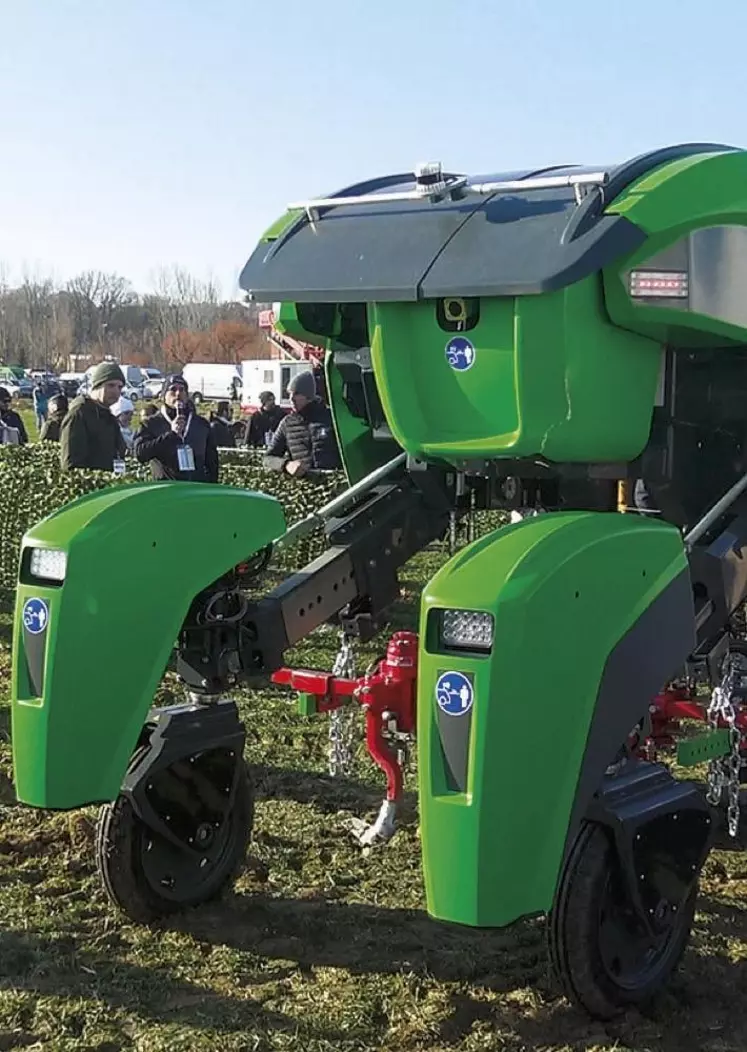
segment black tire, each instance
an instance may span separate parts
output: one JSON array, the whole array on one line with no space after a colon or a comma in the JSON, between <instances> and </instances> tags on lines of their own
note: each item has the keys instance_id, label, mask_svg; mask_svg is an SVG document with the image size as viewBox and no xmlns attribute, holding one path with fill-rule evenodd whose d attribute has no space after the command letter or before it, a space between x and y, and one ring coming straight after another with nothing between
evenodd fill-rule
<instances>
[{"instance_id":1,"label":"black tire","mask_svg":"<svg viewBox=\"0 0 747 1052\"><path fill-rule=\"evenodd\" d=\"M691 892L668 931L653 951L641 951L639 967L624 973L621 962L617 971L604 948L604 931L616 909L625 910L614 852L609 834L599 825L587 824L581 832L567 862L547 929L551 964L566 996L596 1018L606 1020L613 1018L630 1007L645 1005L666 985L678 966L688 943L695 910L697 886ZM635 936L631 935L630 952L635 959Z\"/></svg>"},{"instance_id":2,"label":"black tire","mask_svg":"<svg viewBox=\"0 0 747 1052\"><path fill-rule=\"evenodd\" d=\"M136 923L148 924L168 916L200 905L217 897L234 882L244 863L253 828L254 810L254 793L248 769L241 758L237 775L237 783L232 808L221 832L221 840L215 861L204 874L204 879L185 894L159 887L149 870L145 859L156 838L161 852L171 850L178 858L178 850L153 833L136 814L128 797L120 794L114 802L101 808L96 835L96 857L98 871L108 897L113 904Z\"/></svg>"},{"instance_id":3,"label":"black tire","mask_svg":"<svg viewBox=\"0 0 747 1052\"><path fill-rule=\"evenodd\" d=\"M191 400L196 408L201 404L203 400L202 396L200 392L193 392L190 396Z\"/></svg>"}]
</instances>

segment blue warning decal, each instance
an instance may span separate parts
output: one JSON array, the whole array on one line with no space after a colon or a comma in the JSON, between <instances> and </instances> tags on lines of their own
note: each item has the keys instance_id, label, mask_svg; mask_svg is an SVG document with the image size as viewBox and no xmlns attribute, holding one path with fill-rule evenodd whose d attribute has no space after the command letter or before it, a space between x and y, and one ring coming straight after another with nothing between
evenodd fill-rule
<instances>
[{"instance_id":1,"label":"blue warning decal","mask_svg":"<svg viewBox=\"0 0 747 1052\"><path fill-rule=\"evenodd\" d=\"M448 715L459 716L467 714L472 709L474 698L474 690L471 680L461 672L446 672L441 675L436 684L436 700L439 708Z\"/></svg>"},{"instance_id":2,"label":"blue warning decal","mask_svg":"<svg viewBox=\"0 0 747 1052\"><path fill-rule=\"evenodd\" d=\"M462 336L455 336L447 343L445 351L448 364L456 371L465 371L471 368L474 363L476 356L476 351L474 346L471 341Z\"/></svg>"}]
</instances>

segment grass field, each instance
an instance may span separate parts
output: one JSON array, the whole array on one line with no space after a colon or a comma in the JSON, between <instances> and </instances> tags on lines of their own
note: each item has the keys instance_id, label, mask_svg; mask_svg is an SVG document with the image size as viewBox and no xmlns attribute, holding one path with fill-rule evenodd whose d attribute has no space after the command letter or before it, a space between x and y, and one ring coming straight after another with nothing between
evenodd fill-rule
<instances>
[{"instance_id":1,"label":"grass field","mask_svg":"<svg viewBox=\"0 0 747 1052\"><path fill-rule=\"evenodd\" d=\"M59 814L32 811L16 805L12 785L8 699L12 596L0 601L0 1052L17 1049L62 1052L241 1052L275 1050L306 1052L485 1050L685 1052L740 1052L747 1047L747 1012L740 1000L747 983L747 861L742 838L736 846L724 841L708 863L693 941L676 980L646 1015L634 1011L611 1025L595 1024L557 995L548 976L541 922L525 923L502 932L476 932L439 926L425 917L415 795L410 793L402 827L388 847L365 853L353 843L347 828L351 817L375 815L384 788L381 777L360 748L352 778L338 781L326 775L326 722L299 718L289 697L276 690L238 696L248 731L247 756L253 767L258 799L254 840L243 876L224 899L153 930L127 923L109 907L98 884L93 854L94 812ZM435 550L416 557L403 574L403 600L393 614L393 626L414 625L420 588L444 556ZM292 656L294 663L329 668L336 648L333 633L319 632ZM101 683L101 705L126 692L125 667Z\"/></svg>"}]
</instances>

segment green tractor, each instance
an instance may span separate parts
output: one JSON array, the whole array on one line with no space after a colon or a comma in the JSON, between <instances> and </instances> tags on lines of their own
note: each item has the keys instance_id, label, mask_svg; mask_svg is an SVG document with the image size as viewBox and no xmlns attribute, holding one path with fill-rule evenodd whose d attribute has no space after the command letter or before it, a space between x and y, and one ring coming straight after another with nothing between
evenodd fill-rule
<instances>
[{"instance_id":1,"label":"green tractor","mask_svg":"<svg viewBox=\"0 0 747 1052\"><path fill-rule=\"evenodd\" d=\"M287 528L279 503L258 493L174 483L118 487L80 499L33 528L24 540L18 589L13 684L13 738L17 794L30 807L69 809L101 802L98 862L110 897L133 918L145 922L217 895L241 864L253 818L250 780L242 758L244 730L227 692L236 684L279 683L299 692L306 713L364 707L368 751L387 776L387 798L363 842L385 841L395 828L403 749L417 737L423 869L429 914L438 921L499 929L527 916L546 914L551 960L567 994L602 1019L647 1000L667 982L683 954L692 925L700 872L714 840L720 798L727 797L729 832L736 833L747 698L747 653L738 622L747 590L747 151L699 143L663 149L610 168L564 166L473 179L432 164L294 205L265 234L243 270L240 284L257 302L280 302L282 331L326 349L326 380L349 489L316 514ZM398 591L398 569L476 508L512 510L514 521L461 548L430 581L423 594L419 631L394 634L385 657L363 677L353 674L351 648L379 630ZM322 524L328 541L325 553L277 587L261 592L261 575L274 549ZM331 671L288 669L283 655L301 639L330 622L341 630L341 655ZM110 595L108 570L122 553L133 576L160 580L160 606L145 611ZM153 710L152 699L176 641L176 666L190 697L186 704ZM124 635L128 640L128 692L112 697L101 690ZM677 742L680 766L708 765L707 786L674 777L666 760ZM702 720L703 734L682 737L680 724Z\"/></svg>"}]
</instances>

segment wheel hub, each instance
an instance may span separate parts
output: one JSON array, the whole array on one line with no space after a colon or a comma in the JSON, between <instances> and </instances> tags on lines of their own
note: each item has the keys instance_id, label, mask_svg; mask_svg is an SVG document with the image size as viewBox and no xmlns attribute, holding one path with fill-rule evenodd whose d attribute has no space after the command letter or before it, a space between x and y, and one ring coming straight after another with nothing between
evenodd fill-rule
<instances>
[{"instance_id":1,"label":"wheel hub","mask_svg":"<svg viewBox=\"0 0 747 1052\"><path fill-rule=\"evenodd\" d=\"M195 846L203 850L209 848L215 839L215 828L213 824L203 822L197 827L194 838Z\"/></svg>"}]
</instances>

